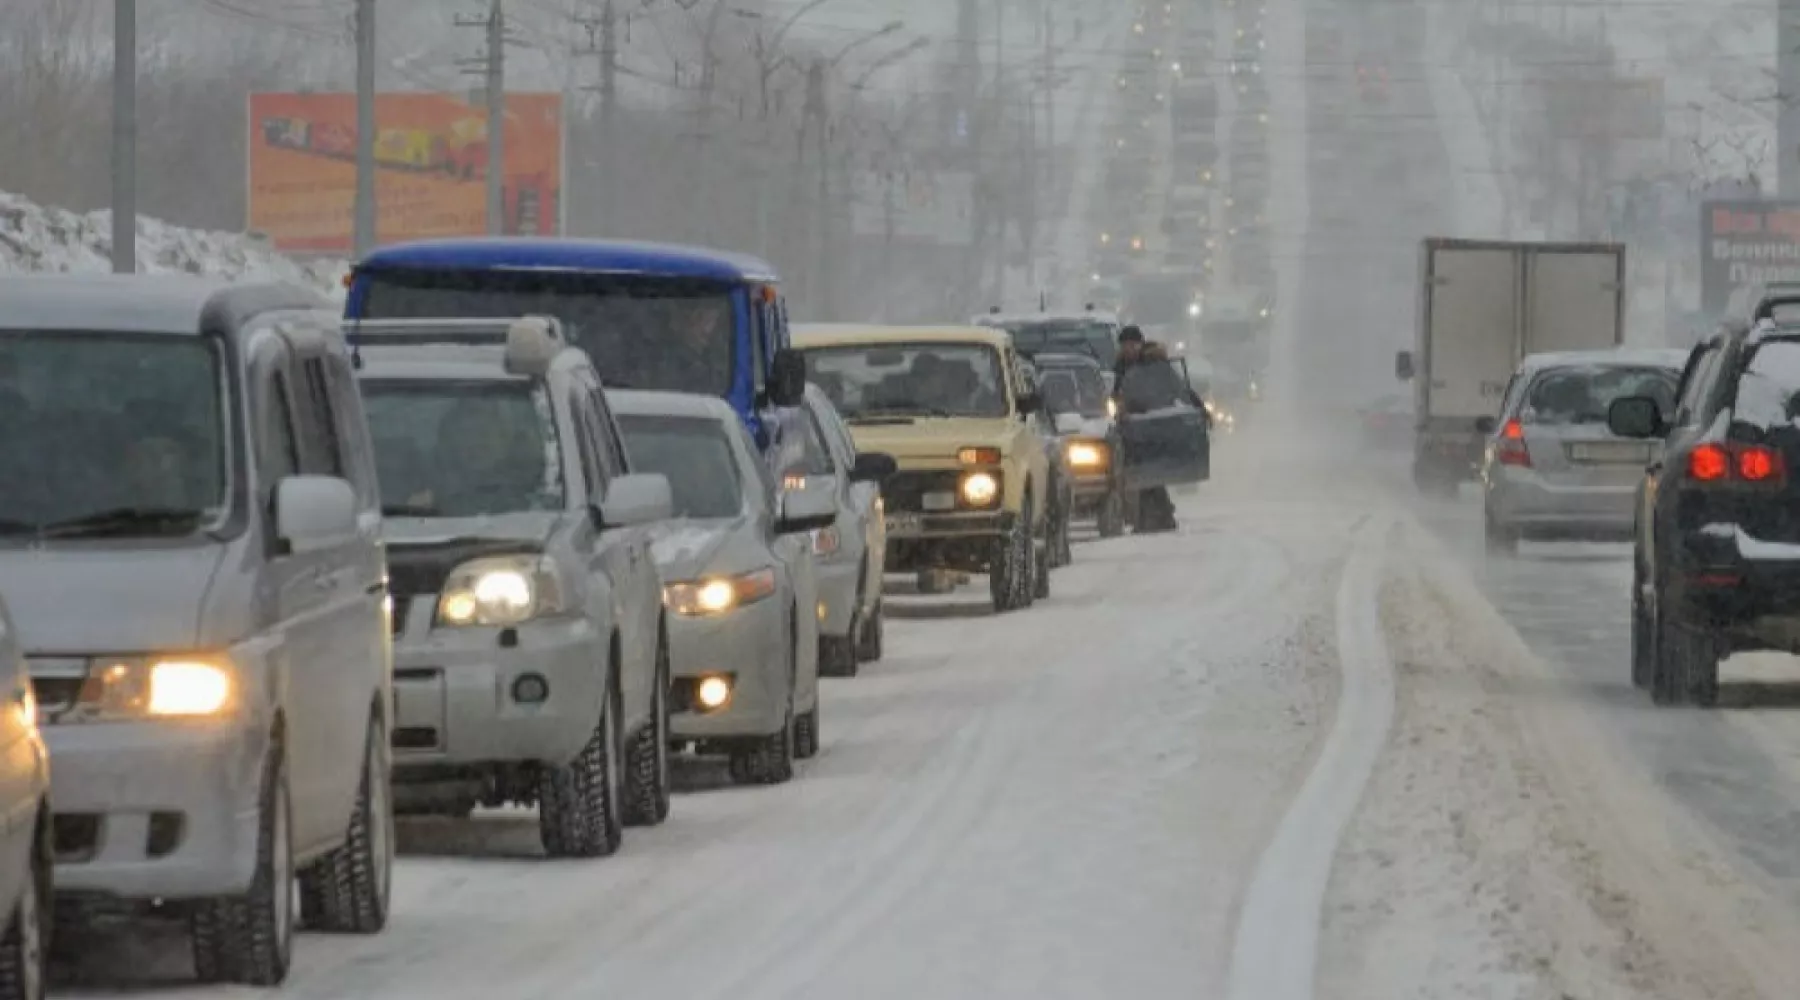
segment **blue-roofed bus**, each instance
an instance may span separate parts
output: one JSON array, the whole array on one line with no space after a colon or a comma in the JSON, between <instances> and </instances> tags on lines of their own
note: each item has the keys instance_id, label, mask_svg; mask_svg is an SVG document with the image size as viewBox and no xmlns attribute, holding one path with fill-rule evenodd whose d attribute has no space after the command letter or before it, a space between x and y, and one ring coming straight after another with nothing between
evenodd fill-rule
<instances>
[{"instance_id":1,"label":"blue-roofed bus","mask_svg":"<svg viewBox=\"0 0 1800 1000\"><path fill-rule=\"evenodd\" d=\"M347 319L507 318L544 314L559 319L569 340L588 353L607 387L711 394L731 403L761 448L771 450L781 442L781 413L803 402L805 364L790 348L786 307L774 268L754 257L692 247L617 241L528 238L472 238L411 242L379 248L355 266L348 280Z\"/></svg>"}]
</instances>

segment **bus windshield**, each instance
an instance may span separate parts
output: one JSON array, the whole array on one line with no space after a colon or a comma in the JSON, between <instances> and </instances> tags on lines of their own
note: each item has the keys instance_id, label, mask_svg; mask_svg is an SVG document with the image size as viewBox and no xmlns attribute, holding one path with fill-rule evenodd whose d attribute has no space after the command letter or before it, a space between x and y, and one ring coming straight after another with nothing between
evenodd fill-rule
<instances>
[{"instance_id":1,"label":"bus windshield","mask_svg":"<svg viewBox=\"0 0 1800 1000\"><path fill-rule=\"evenodd\" d=\"M585 350L608 387L727 396L732 389L736 342L730 284L699 279L541 271L452 269L416 270L379 269L363 273L365 291L359 317L373 320L453 317L493 319L535 314L552 316L560 320L571 343Z\"/></svg>"}]
</instances>

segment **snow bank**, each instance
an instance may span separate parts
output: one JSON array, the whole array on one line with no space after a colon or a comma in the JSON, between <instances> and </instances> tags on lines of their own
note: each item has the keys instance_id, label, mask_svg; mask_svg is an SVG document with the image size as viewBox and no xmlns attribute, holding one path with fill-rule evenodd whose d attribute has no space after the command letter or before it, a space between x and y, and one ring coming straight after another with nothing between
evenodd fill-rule
<instances>
[{"instance_id":1,"label":"snow bank","mask_svg":"<svg viewBox=\"0 0 1800 1000\"><path fill-rule=\"evenodd\" d=\"M337 260L299 261L282 255L257 238L243 234L188 229L140 217L138 243L139 269L151 273L183 273L241 279L283 280L315 288L334 298L341 298L346 262ZM55 272L104 272L110 270L111 213L106 210L83 214L37 204L18 195L0 192L0 274Z\"/></svg>"}]
</instances>

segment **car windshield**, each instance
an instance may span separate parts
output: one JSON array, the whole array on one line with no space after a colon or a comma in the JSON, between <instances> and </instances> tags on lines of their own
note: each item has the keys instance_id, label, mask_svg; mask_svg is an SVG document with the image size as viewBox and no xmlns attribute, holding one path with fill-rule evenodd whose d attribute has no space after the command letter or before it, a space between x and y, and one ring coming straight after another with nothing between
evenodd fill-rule
<instances>
[{"instance_id":1,"label":"car windshield","mask_svg":"<svg viewBox=\"0 0 1800 1000\"><path fill-rule=\"evenodd\" d=\"M1002 418L1010 412L997 351L989 345L945 342L873 344L814 349L806 352L808 377L828 395L846 421L887 416L908 417L924 416Z\"/></svg>"},{"instance_id":2,"label":"car windshield","mask_svg":"<svg viewBox=\"0 0 1800 1000\"><path fill-rule=\"evenodd\" d=\"M0 330L0 483L0 534L45 537L114 537L187 535L217 524L228 510L229 480L219 344L210 339L190 336Z\"/></svg>"},{"instance_id":3,"label":"car windshield","mask_svg":"<svg viewBox=\"0 0 1800 1000\"><path fill-rule=\"evenodd\" d=\"M1609 407L1614 400L1630 396L1647 396L1656 400L1662 413L1673 412L1678 373L1661 367L1612 365L1556 368L1542 373L1533 381L1520 417L1528 422L1543 425L1606 424Z\"/></svg>"},{"instance_id":4,"label":"car windshield","mask_svg":"<svg viewBox=\"0 0 1800 1000\"><path fill-rule=\"evenodd\" d=\"M362 387L386 515L447 518L563 509L564 494L557 434L547 395L530 381L499 379L465 380L364 380Z\"/></svg>"},{"instance_id":5,"label":"car windshield","mask_svg":"<svg viewBox=\"0 0 1800 1000\"><path fill-rule=\"evenodd\" d=\"M1040 389L1046 408L1053 413L1077 413L1086 417L1105 416L1107 391L1102 373L1098 368L1069 366L1046 369L1041 376Z\"/></svg>"},{"instance_id":6,"label":"car windshield","mask_svg":"<svg viewBox=\"0 0 1800 1000\"><path fill-rule=\"evenodd\" d=\"M733 383L735 335L730 286L716 281L527 271L459 270L381 271L367 273L361 316L368 319L503 318L534 314L555 316L563 325L569 341L587 352L608 387L727 395Z\"/></svg>"},{"instance_id":7,"label":"car windshield","mask_svg":"<svg viewBox=\"0 0 1800 1000\"><path fill-rule=\"evenodd\" d=\"M1103 365L1111 365L1116 351L1113 328L1107 323L1091 320L1046 320L1010 322L994 325L1011 333L1016 349L1025 354L1056 352L1085 354L1093 357Z\"/></svg>"},{"instance_id":8,"label":"car windshield","mask_svg":"<svg viewBox=\"0 0 1800 1000\"><path fill-rule=\"evenodd\" d=\"M742 483L728 434L737 428L710 418L635 415L620 416L620 425L634 470L662 475L670 482L674 516L706 519L734 517L743 510Z\"/></svg>"}]
</instances>

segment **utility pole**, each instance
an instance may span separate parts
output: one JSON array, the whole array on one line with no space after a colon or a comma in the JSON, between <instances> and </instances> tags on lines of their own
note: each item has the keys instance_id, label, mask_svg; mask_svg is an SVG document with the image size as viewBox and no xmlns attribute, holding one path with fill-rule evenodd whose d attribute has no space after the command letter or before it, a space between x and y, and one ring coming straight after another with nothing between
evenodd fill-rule
<instances>
[{"instance_id":1,"label":"utility pole","mask_svg":"<svg viewBox=\"0 0 1800 1000\"><path fill-rule=\"evenodd\" d=\"M809 124L816 129L818 182L819 191L816 212L816 269L819 285L818 293L813 296L813 307L828 316L830 312L831 282L829 231L829 203L828 116L825 91L825 64L823 59L814 59L808 70L802 120L802 137Z\"/></svg>"},{"instance_id":2,"label":"utility pole","mask_svg":"<svg viewBox=\"0 0 1800 1000\"><path fill-rule=\"evenodd\" d=\"M131 274L137 271L136 239L137 233L136 180L136 108L137 42L135 0L115 0L112 130L112 180L111 203L112 264L114 273Z\"/></svg>"},{"instance_id":3,"label":"utility pole","mask_svg":"<svg viewBox=\"0 0 1800 1000\"><path fill-rule=\"evenodd\" d=\"M618 22L614 0L605 0L599 20L577 19L577 23L588 31L588 45L577 54L597 56L599 61L599 83L597 88L601 96L599 127L599 163L601 176L596 191L599 208L598 214L602 228L611 225L614 220L612 196L616 161L614 150L617 141L616 124L617 92Z\"/></svg>"},{"instance_id":4,"label":"utility pole","mask_svg":"<svg viewBox=\"0 0 1800 1000\"><path fill-rule=\"evenodd\" d=\"M502 235L505 229L504 174L505 114L505 47L509 40L506 34L502 0L491 0L489 13L484 16L456 18L456 26L484 29L485 35L484 55L475 59L461 60L465 73L478 74L484 77L484 94L487 111L487 178L486 230L491 235Z\"/></svg>"},{"instance_id":5,"label":"utility pole","mask_svg":"<svg viewBox=\"0 0 1800 1000\"><path fill-rule=\"evenodd\" d=\"M376 25L375 0L357 0L355 16L356 64L356 183L353 230L354 255L360 260L373 249L377 239L376 213L375 114L376 86Z\"/></svg>"},{"instance_id":6,"label":"utility pole","mask_svg":"<svg viewBox=\"0 0 1800 1000\"><path fill-rule=\"evenodd\" d=\"M1800 199L1800 0L1779 0L1777 33L1777 134L1776 153L1778 160L1777 193L1783 199Z\"/></svg>"},{"instance_id":7,"label":"utility pole","mask_svg":"<svg viewBox=\"0 0 1800 1000\"><path fill-rule=\"evenodd\" d=\"M1054 34L1054 6L1050 3L1044 3L1044 18L1043 95L1044 142L1043 146L1046 182L1049 190L1054 193L1057 181L1056 166L1055 118L1054 114L1056 88Z\"/></svg>"}]
</instances>

